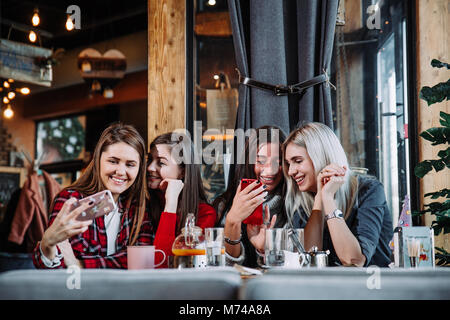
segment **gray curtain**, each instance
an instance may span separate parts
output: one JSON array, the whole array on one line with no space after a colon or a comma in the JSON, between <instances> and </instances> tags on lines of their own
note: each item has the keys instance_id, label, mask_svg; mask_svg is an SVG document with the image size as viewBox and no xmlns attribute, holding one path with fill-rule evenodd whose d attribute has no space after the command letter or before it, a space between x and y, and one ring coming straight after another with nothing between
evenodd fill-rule
<instances>
[{"instance_id":1,"label":"gray curtain","mask_svg":"<svg viewBox=\"0 0 450 320\"><path fill-rule=\"evenodd\" d=\"M237 65L242 77L247 77L260 82L276 85L291 85L309 80L326 72L330 75L330 64L333 46L338 0L299 0L295 1L283 0L228 0ZM298 122L304 120L322 122L333 128L331 105L330 87L326 81L299 92L301 93L278 96L269 91L240 84L239 89L239 105L235 128L255 128L265 125L276 125L288 134Z\"/></svg>"}]
</instances>

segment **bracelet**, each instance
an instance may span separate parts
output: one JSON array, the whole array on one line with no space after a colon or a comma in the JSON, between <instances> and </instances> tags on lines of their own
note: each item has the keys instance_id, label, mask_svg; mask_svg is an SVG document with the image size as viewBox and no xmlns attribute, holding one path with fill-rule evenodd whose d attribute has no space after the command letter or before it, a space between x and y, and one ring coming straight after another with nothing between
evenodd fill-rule
<instances>
[{"instance_id":1,"label":"bracelet","mask_svg":"<svg viewBox=\"0 0 450 320\"><path fill-rule=\"evenodd\" d=\"M224 237L224 241L229 244L232 245L236 245L240 243L241 241L242 234L241 233L239 239L235 240L232 240L225 236Z\"/></svg>"},{"instance_id":2,"label":"bracelet","mask_svg":"<svg viewBox=\"0 0 450 320\"><path fill-rule=\"evenodd\" d=\"M260 252L259 250L255 248L255 250L258 256L263 257L264 259L265 255L265 254Z\"/></svg>"}]
</instances>

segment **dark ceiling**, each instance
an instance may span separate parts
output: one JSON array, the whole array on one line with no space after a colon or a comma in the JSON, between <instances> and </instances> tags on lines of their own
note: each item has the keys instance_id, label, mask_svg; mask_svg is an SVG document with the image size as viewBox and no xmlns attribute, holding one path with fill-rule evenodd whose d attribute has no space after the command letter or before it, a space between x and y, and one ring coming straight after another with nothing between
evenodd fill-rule
<instances>
[{"instance_id":1,"label":"dark ceiling","mask_svg":"<svg viewBox=\"0 0 450 320\"><path fill-rule=\"evenodd\" d=\"M47 48L62 48L66 50L114 38L147 29L147 0L129 0L123 1L101 0L89 0L73 1L59 0L55 1L45 0L28 1L24 0L0 0L0 37L11 40L31 44L28 38L28 30L35 29L40 36L40 40L36 41L34 45L40 45ZM79 5L81 13L81 30L66 31L65 25L67 18L67 7L74 4ZM39 27L33 28L31 21L35 7L38 9L41 21Z\"/></svg>"}]
</instances>

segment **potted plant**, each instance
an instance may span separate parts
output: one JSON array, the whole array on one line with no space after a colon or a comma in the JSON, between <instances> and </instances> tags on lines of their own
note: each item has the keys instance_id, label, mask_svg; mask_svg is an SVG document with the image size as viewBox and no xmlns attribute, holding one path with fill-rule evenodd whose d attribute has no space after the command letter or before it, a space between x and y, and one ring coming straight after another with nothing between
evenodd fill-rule
<instances>
[{"instance_id":1,"label":"potted plant","mask_svg":"<svg viewBox=\"0 0 450 320\"><path fill-rule=\"evenodd\" d=\"M435 127L427 129L418 135L430 142L433 146L438 145L446 145L447 149L443 149L438 152L438 159L433 159L425 160L417 164L415 168L415 174L418 178L422 178L433 169L437 172L450 168L450 147L447 145L450 144L450 116L447 112L440 111L440 127ZM433 221L431 226L434 230L435 237L442 232L446 234L450 232L450 190L447 188L426 194L425 197L429 197L433 200L443 197L445 200L432 202L424 205L424 210L416 212L415 215L421 215L428 213L436 216L435 221ZM424 86L420 92L419 97L427 102L428 106L450 99L450 79L445 82L441 82L432 87ZM443 248L436 248L436 252L435 256L437 265L446 266L450 265L450 253ZM450 65L435 59L431 62L432 67L450 69Z\"/></svg>"}]
</instances>

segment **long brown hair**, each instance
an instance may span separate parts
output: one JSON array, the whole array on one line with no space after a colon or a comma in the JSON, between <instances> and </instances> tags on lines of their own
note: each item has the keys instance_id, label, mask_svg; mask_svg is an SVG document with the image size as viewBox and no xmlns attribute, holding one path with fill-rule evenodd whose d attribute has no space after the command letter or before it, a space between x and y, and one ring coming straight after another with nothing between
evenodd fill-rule
<instances>
[{"instance_id":1,"label":"long brown hair","mask_svg":"<svg viewBox=\"0 0 450 320\"><path fill-rule=\"evenodd\" d=\"M177 210L178 222L176 228L176 234L180 233L185 224L186 218L188 213L194 213L197 222L198 218L198 206L200 202L208 203L203 187L200 169L200 164L196 164L194 160L194 148L189 138L184 134L173 132L169 132L158 136L150 143L150 151L148 155L147 168L152 161L151 151L155 149L157 145L166 144L172 149L177 148L177 155L182 159L178 165L184 172L183 182L184 186L178 201ZM149 211L153 224L158 227L161 214L163 210L157 194L158 191L149 189L150 199L151 197Z\"/></svg>"},{"instance_id":2,"label":"long brown hair","mask_svg":"<svg viewBox=\"0 0 450 320\"><path fill-rule=\"evenodd\" d=\"M229 179L228 186L225 192L214 200L213 206L218 215L216 223L219 226L223 217L231 208L235 194L241 179L245 178L250 179L256 179L255 170L255 166L253 162L255 159L251 160L250 157L256 156L257 150L265 143L278 143L279 147L280 163L282 152L281 145L285 139L285 135L283 131L277 127L273 126L263 126L256 129L255 130L246 141L245 145L244 152L237 161L238 162L235 166L234 175L233 179ZM283 195L285 191L284 175L277 187L273 192L278 194ZM284 216L278 216L276 226L283 225L286 220Z\"/></svg>"},{"instance_id":3,"label":"long brown hair","mask_svg":"<svg viewBox=\"0 0 450 320\"><path fill-rule=\"evenodd\" d=\"M86 196L105 190L106 188L101 179L100 172L100 162L101 154L111 145L121 142L126 143L138 152L140 161L138 174L134 182L121 196L125 202L128 209L132 204L136 206L136 210L133 219L129 241L131 246L136 242L145 214L145 205L147 189L147 185L145 179L146 166L145 157L145 143L142 137L133 126L123 124L119 122L111 125L104 130L95 148L93 157L84 172L79 179L65 189L68 190L75 190Z\"/></svg>"}]
</instances>

